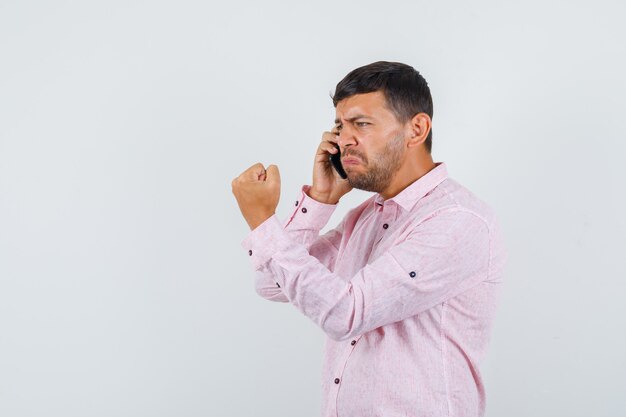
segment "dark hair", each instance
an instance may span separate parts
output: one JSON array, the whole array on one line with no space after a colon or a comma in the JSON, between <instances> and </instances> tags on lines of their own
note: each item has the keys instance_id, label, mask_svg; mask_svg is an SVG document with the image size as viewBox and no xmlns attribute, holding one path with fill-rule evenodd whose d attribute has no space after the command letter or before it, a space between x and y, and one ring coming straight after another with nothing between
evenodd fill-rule
<instances>
[{"instance_id":1,"label":"dark hair","mask_svg":"<svg viewBox=\"0 0 626 417\"><path fill-rule=\"evenodd\" d=\"M427 82L413 67L405 64L394 62L380 61L354 69L339 82L332 97L335 108L339 102L354 95L382 91L390 109L401 123L406 122L418 113L427 113L432 119L433 113L433 102ZM432 127L424 143L429 154L432 148Z\"/></svg>"}]
</instances>

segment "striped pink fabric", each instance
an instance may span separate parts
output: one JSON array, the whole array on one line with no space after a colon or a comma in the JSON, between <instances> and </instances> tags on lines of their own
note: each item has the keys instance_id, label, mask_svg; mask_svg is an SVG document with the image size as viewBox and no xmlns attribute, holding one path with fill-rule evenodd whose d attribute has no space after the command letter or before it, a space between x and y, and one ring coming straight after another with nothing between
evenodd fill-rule
<instances>
[{"instance_id":1,"label":"striped pink fabric","mask_svg":"<svg viewBox=\"0 0 626 417\"><path fill-rule=\"evenodd\" d=\"M479 367L487 348L504 266L507 257L496 218L489 207L448 175L446 165L441 163L394 197L383 201L378 193L348 212L337 227L320 236L320 230L325 226L336 206L317 202L306 195L310 187L305 185L293 213L283 225L275 215L250 232L241 244L250 254L256 276L256 291L268 300L290 303L320 327L327 335L322 376L322 417L360 417L429 416L469 417L485 415L485 390Z\"/></svg>"}]
</instances>

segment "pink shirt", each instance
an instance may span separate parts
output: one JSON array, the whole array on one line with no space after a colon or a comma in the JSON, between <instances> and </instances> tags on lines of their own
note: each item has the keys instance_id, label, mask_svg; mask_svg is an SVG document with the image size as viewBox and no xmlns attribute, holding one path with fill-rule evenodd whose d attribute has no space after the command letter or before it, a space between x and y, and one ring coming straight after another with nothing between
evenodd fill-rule
<instances>
[{"instance_id":1,"label":"pink shirt","mask_svg":"<svg viewBox=\"0 0 626 417\"><path fill-rule=\"evenodd\" d=\"M256 276L256 292L269 300L290 303L320 327L327 335L322 374L322 417L365 417L428 416L471 417L485 415L485 390L479 367L487 348L506 256L498 224L491 209L468 190L447 175L446 164L438 163L436 167L392 198L384 200L377 193L348 213L336 228L318 235L337 206L317 202L306 195L310 187L305 185L293 213L282 226L275 214L250 233L241 244L250 254Z\"/></svg>"}]
</instances>

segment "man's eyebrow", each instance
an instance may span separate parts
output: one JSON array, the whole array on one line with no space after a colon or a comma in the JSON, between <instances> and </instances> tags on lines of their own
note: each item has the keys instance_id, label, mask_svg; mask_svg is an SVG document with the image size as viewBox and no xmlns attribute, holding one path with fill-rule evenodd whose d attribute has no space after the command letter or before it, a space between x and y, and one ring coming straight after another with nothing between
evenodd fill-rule
<instances>
[{"instance_id":1,"label":"man's eyebrow","mask_svg":"<svg viewBox=\"0 0 626 417\"><path fill-rule=\"evenodd\" d=\"M364 115L359 114L349 118L345 119L348 122L353 122L358 119L364 119L362 118L371 119L371 117ZM341 120L337 118L335 120L335 124L337 124L341 123Z\"/></svg>"}]
</instances>

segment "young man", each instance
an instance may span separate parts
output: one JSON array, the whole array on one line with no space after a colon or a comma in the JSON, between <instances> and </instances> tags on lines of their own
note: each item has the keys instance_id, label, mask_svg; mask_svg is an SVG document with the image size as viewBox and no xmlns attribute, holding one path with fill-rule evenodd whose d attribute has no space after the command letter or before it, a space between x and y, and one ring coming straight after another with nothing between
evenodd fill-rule
<instances>
[{"instance_id":1,"label":"young man","mask_svg":"<svg viewBox=\"0 0 626 417\"><path fill-rule=\"evenodd\" d=\"M233 192L252 231L242 243L251 258L256 275L256 292L272 301L289 302L318 325L328 335L323 368L323 417L482 416L485 409L485 392L479 366L486 351L506 254L493 210L448 175L445 163L434 163L431 154L432 99L426 82L414 68L400 63L378 62L351 71L337 86L333 99L336 109L336 124L332 131L324 133L315 157L312 186L305 185L290 218L282 225L274 214L280 196L280 176L276 165L255 164L231 182ZM319 236L340 198L354 188L377 193L349 212L335 229ZM328 160L330 155L338 144L347 179L343 180Z\"/></svg>"}]
</instances>

